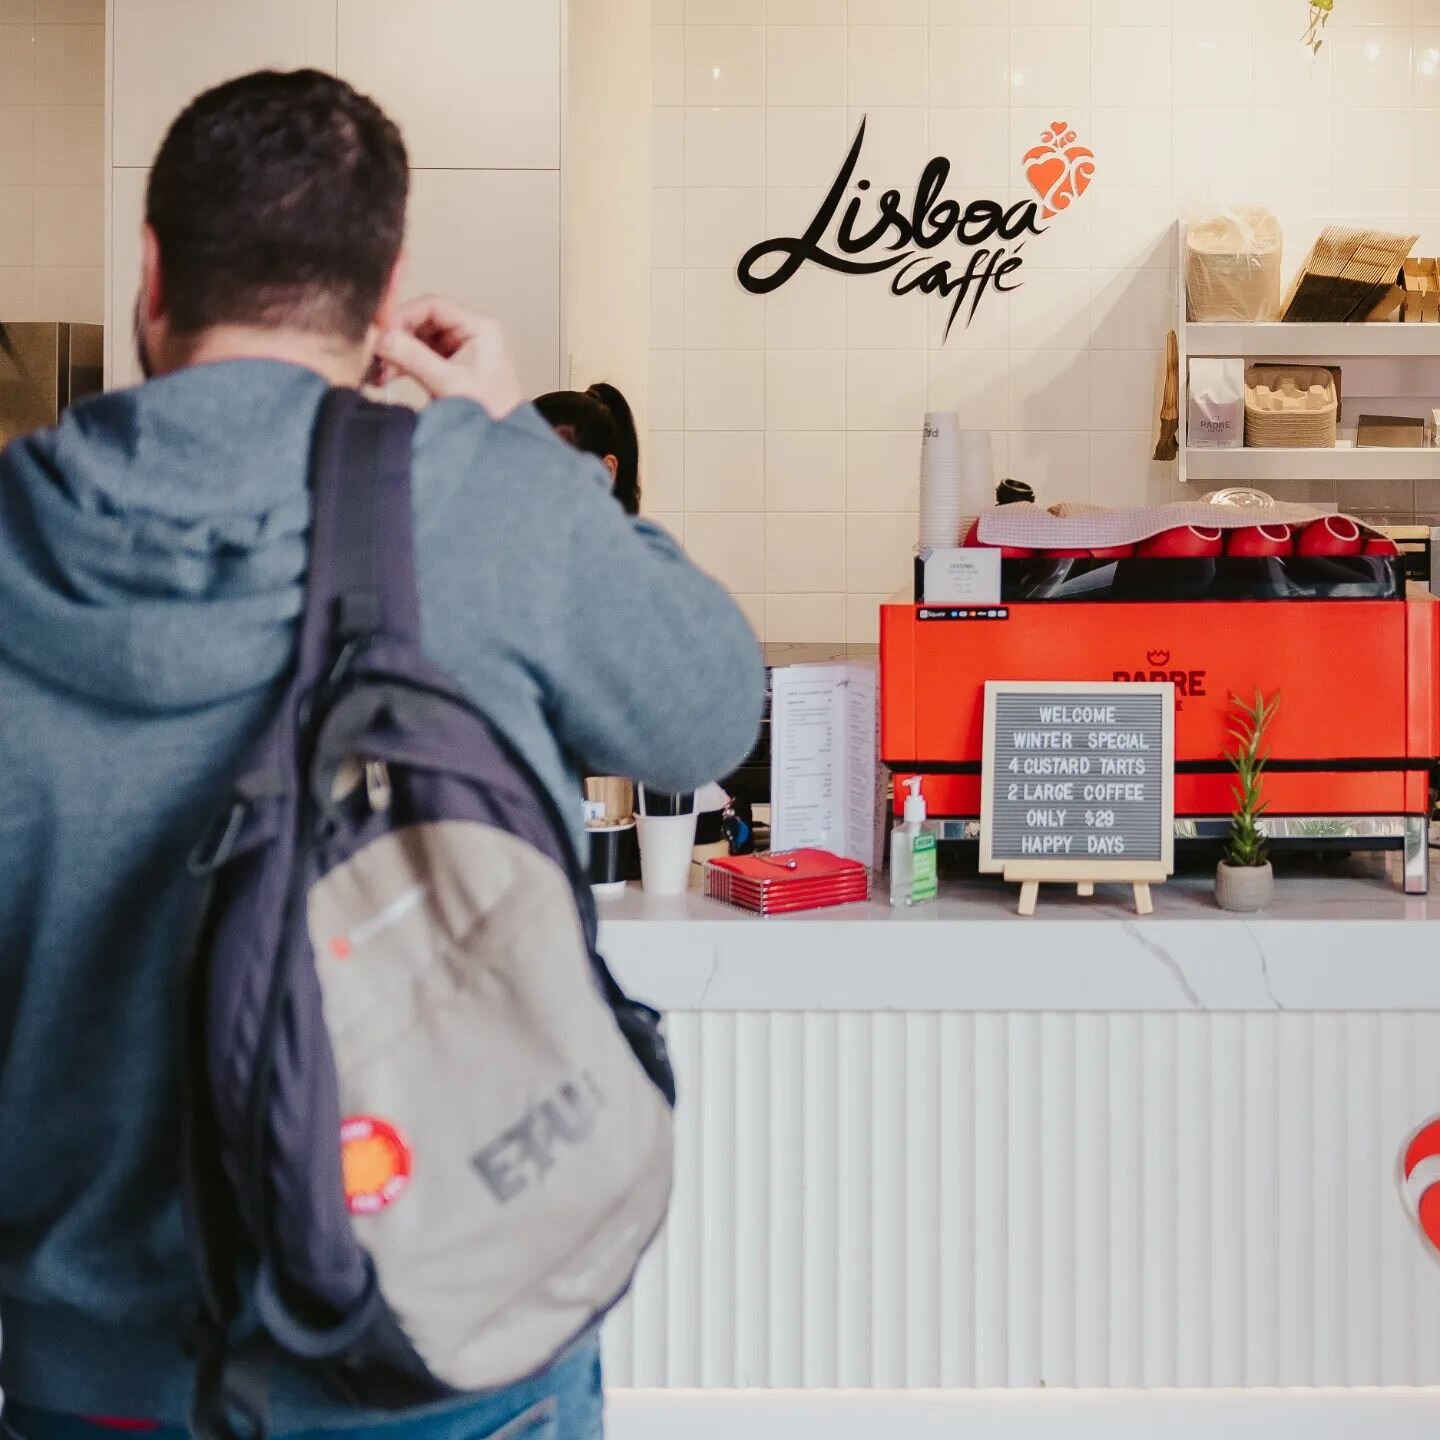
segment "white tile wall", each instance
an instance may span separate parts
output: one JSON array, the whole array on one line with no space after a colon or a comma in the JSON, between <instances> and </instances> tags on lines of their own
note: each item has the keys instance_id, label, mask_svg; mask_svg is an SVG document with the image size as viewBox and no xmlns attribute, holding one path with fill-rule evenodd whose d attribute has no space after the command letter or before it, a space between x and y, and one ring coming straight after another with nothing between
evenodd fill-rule
<instances>
[{"instance_id":1,"label":"white tile wall","mask_svg":"<svg viewBox=\"0 0 1440 1440\"><path fill-rule=\"evenodd\" d=\"M766 31L763 25L693 25L685 27L684 100L686 104L710 106L750 106L766 104Z\"/></svg>"},{"instance_id":2,"label":"white tile wall","mask_svg":"<svg viewBox=\"0 0 1440 1440\"><path fill-rule=\"evenodd\" d=\"M756 513L765 510L765 437L762 431L690 431L684 438L685 509L694 512L725 513Z\"/></svg>"},{"instance_id":3,"label":"white tile wall","mask_svg":"<svg viewBox=\"0 0 1440 1440\"><path fill-rule=\"evenodd\" d=\"M687 108L684 157L686 185L701 187L736 187L757 186L763 183L765 172L766 136L765 109L758 107L691 107Z\"/></svg>"},{"instance_id":4,"label":"white tile wall","mask_svg":"<svg viewBox=\"0 0 1440 1440\"><path fill-rule=\"evenodd\" d=\"M846 509L855 512L886 512L915 513L918 509L918 474L914 462L914 436L912 430L851 432L846 438Z\"/></svg>"},{"instance_id":5,"label":"white tile wall","mask_svg":"<svg viewBox=\"0 0 1440 1440\"><path fill-rule=\"evenodd\" d=\"M34 120L34 168L37 183L102 187L104 177L104 104L37 105Z\"/></svg>"},{"instance_id":6,"label":"white tile wall","mask_svg":"<svg viewBox=\"0 0 1440 1440\"><path fill-rule=\"evenodd\" d=\"M768 28L766 90L767 102L773 106L839 106L845 103L847 36L844 26L797 26L773 25Z\"/></svg>"},{"instance_id":7,"label":"white tile wall","mask_svg":"<svg viewBox=\"0 0 1440 1440\"><path fill-rule=\"evenodd\" d=\"M103 319L103 263L104 57L104 0L5 0L0 5L0 320L53 320L98 323Z\"/></svg>"},{"instance_id":8,"label":"white tile wall","mask_svg":"<svg viewBox=\"0 0 1440 1440\"><path fill-rule=\"evenodd\" d=\"M687 434L677 430L655 431L651 434L643 483L645 508L652 513L683 512L685 508L685 458Z\"/></svg>"},{"instance_id":9,"label":"white tile wall","mask_svg":"<svg viewBox=\"0 0 1440 1440\"><path fill-rule=\"evenodd\" d=\"M773 512L795 511L842 514L846 508L846 436L840 431L809 432L769 430L765 438L766 492L767 509Z\"/></svg>"},{"instance_id":10,"label":"white tile wall","mask_svg":"<svg viewBox=\"0 0 1440 1440\"><path fill-rule=\"evenodd\" d=\"M766 404L766 367L763 351L688 350L684 354L684 428L688 430L762 430L765 426Z\"/></svg>"},{"instance_id":11,"label":"white tile wall","mask_svg":"<svg viewBox=\"0 0 1440 1440\"><path fill-rule=\"evenodd\" d=\"M925 104L926 92L928 37L925 27L910 25L851 25L848 37L848 103L862 108Z\"/></svg>"},{"instance_id":12,"label":"white tile wall","mask_svg":"<svg viewBox=\"0 0 1440 1440\"><path fill-rule=\"evenodd\" d=\"M853 296L846 294L849 289L842 276L819 269L811 269L796 275L792 281L763 300L766 317L766 344L769 351L792 350L815 350L840 351L846 347L847 317ZM748 297L752 305L757 303L754 297Z\"/></svg>"},{"instance_id":13,"label":"white tile wall","mask_svg":"<svg viewBox=\"0 0 1440 1440\"><path fill-rule=\"evenodd\" d=\"M227 77L271 64L293 69L306 64L329 70L335 69L337 20L335 0L249 0L242 6L226 0L124 0L117 8L114 38L113 150L115 166L148 166L169 123L192 96Z\"/></svg>"},{"instance_id":14,"label":"white tile wall","mask_svg":"<svg viewBox=\"0 0 1440 1440\"><path fill-rule=\"evenodd\" d=\"M842 348L824 351L806 350L772 351L765 359L765 420L770 429L808 431L826 430L843 431L846 427L846 353Z\"/></svg>"},{"instance_id":15,"label":"white tile wall","mask_svg":"<svg viewBox=\"0 0 1440 1440\"><path fill-rule=\"evenodd\" d=\"M404 130L413 165L420 168L558 168L560 148L560 65L561 6L558 0L531 0L520 6L509 0L410 0L401 6L386 0L324 0L338 39L338 69L346 78L381 102ZM307 10L315 0L291 0L290 8Z\"/></svg>"},{"instance_id":16,"label":"white tile wall","mask_svg":"<svg viewBox=\"0 0 1440 1440\"><path fill-rule=\"evenodd\" d=\"M958 410L964 424L992 431L997 471L1031 481L1043 496L1124 504L1172 497L1172 470L1150 459L1157 373L1175 302L1171 227L1179 210L1212 199L1266 201L1282 216L1292 262L1325 219L1440 220L1440 0L1341 0L1318 57L1300 48L1304 0L847 0L655 0L655 256L658 295L683 297L683 325L672 314L655 328L653 508L675 514L698 558L715 566L774 640L874 638L876 601L906 583L914 526L918 421L925 407ZM1096 180L1086 197L1027 244L1021 288L944 334L948 308L933 298L894 299L883 279L843 277L810 267L768 298L743 294L732 278L741 254L758 240L804 231L862 118L868 123L862 175L909 198L924 162L937 153L951 160L950 195L1015 202L1029 197L1020 159L1055 119L1065 119L1096 155Z\"/></svg>"},{"instance_id":17,"label":"white tile wall","mask_svg":"<svg viewBox=\"0 0 1440 1440\"><path fill-rule=\"evenodd\" d=\"M104 92L104 70L105 40L103 25L78 25L36 24L34 41L35 99L38 104L93 104Z\"/></svg>"},{"instance_id":18,"label":"white tile wall","mask_svg":"<svg viewBox=\"0 0 1440 1440\"><path fill-rule=\"evenodd\" d=\"M684 282L683 305L684 345L692 349L763 349L766 342L765 307L757 304L739 285L732 269L696 269L680 272Z\"/></svg>"},{"instance_id":19,"label":"white tile wall","mask_svg":"<svg viewBox=\"0 0 1440 1440\"><path fill-rule=\"evenodd\" d=\"M28 186L33 182L35 137L33 107L28 105L0 104L0 186Z\"/></svg>"},{"instance_id":20,"label":"white tile wall","mask_svg":"<svg viewBox=\"0 0 1440 1440\"><path fill-rule=\"evenodd\" d=\"M560 233L561 196L559 171L520 169L415 170L412 179L408 234L409 282L412 293L443 293L501 319L511 339L523 384L534 394L554 389L560 384L561 324L558 278L561 270Z\"/></svg>"},{"instance_id":21,"label":"white tile wall","mask_svg":"<svg viewBox=\"0 0 1440 1440\"><path fill-rule=\"evenodd\" d=\"M45 266L93 268L103 266L104 232L103 189L99 186L43 185L35 188L34 231L34 258L36 264Z\"/></svg>"},{"instance_id":22,"label":"white tile wall","mask_svg":"<svg viewBox=\"0 0 1440 1440\"><path fill-rule=\"evenodd\" d=\"M34 191L29 187L6 187L0 190L0 266L15 267L32 265L34 258Z\"/></svg>"},{"instance_id":23,"label":"white tile wall","mask_svg":"<svg viewBox=\"0 0 1440 1440\"><path fill-rule=\"evenodd\" d=\"M26 104L32 103L34 98L34 26L30 24L2 24L0 28L0 96L4 96L7 103Z\"/></svg>"},{"instance_id":24,"label":"white tile wall","mask_svg":"<svg viewBox=\"0 0 1440 1440\"><path fill-rule=\"evenodd\" d=\"M759 239L765 238L765 190L757 186L705 188L688 186L684 193L684 253L686 266L699 268L734 268L739 256Z\"/></svg>"},{"instance_id":25,"label":"white tile wall","mask_svg":"<svg viewBox=\"0 0 1440 1440\"><path fill-rule=\"evenodd\" d=\"M767 594L811 594L843 591L846 573L846 518L839 514L771 513L766 520Z\"/></svg>"},{"instance_id":26,"label":"white tile wall","mask_svg":"<svg viewBox=\"0 0 1440 1440\"><path fill-rule=\"evenodd\" d=\"M105 0L35 0L35 17L38 22L49 24L68 24L103 25L105 17Z\"/></svg>"}]
</instances>

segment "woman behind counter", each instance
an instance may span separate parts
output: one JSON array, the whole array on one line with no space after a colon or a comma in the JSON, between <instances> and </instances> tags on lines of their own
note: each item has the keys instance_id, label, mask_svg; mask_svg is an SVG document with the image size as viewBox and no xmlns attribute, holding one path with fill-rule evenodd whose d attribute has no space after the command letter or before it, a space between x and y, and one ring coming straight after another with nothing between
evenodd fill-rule
<instances>
[{"instance_id":1,"label":"woman behind counter","mask_svg":"<svg viewBox=\"0 0 1440 1440\"><path fill-rule=\"evenodd\" d=\"M542 395L534 401L535 407L557 434L575 448L599 458L612 476L614 495L628 515L637 516L640 509L639 456L638 435L631 408L622 393L612 385L599 382L585 391L560 391ZM720 785L709 785L696 794L697 844L717 855L731 852L731 843L724 830L725 816L732 802ZM619 874L628 879L639 879L638 853L625 853L619 865ZM735 831L744 835L743 850L751 848L748 806ZM609 873L600 878L607 881L613 878Z\"/></svg>"},{"instance_id":2,"label":"woman behind counter","mask_svg":"<svg viewBox=\"0 0 1440 1440\"><path fill-rule=\"evenodd\" d=\"M614 495L628 515L638 515L640 509L639 456L638 435L632 411L623 394L611 384L599 383L584 391L559 391L540 396L534 402L538 411L557 433L576 449L598 457L612 475Z\"/></svg>"}]
</instances>

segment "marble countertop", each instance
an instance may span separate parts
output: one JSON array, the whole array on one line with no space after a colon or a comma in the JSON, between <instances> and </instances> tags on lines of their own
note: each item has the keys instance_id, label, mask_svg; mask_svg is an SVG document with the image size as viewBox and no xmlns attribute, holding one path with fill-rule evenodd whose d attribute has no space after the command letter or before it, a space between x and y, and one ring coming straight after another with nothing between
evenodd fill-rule
<instances>
[{"instance_id":1,"label":"marble countertop","mask_svg":"<svg viewBox=\"0 0 1440 1440\"><path fill-rule=\"evenodd\" d=\"M1273 909L1257 917L1236 917L1215 908L1212 875L1183 877L1154 889L1155 915L1136 917L1128 888L1102 887L1091 901L1061 887L1043 887L1038 914L1028 921L1015 914L1017 888L987 878L948 883L935 905L899 912L882 902L763 920L698 896L655 901L634 890L601 906L601 946L622 986L663 1009L686 1011L1359 1011L1440 1010L1440 883L1428 897L1406 897L1398 886L1394 858L1378 855L1279 876Z\"/></svg>"}]
</instances>

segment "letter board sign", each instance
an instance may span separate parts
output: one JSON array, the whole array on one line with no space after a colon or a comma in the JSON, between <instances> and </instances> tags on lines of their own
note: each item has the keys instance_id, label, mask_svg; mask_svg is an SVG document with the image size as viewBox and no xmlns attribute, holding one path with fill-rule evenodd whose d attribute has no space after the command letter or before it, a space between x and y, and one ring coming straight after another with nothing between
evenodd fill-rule
<instances>
[{"instance_id":1,"label":"letter board sign","mask_svg":"<svg viewBox=\"0 0 1440 1440\"><path fill-rule=\"evenodd\" d=\"M1059 682L991 682L986 685L980 869L1016 881L1123 881L1141 886L1166 879L1173 871L1174 823L1174 685L1169 683Z\"/></svg>"}]
</instances>

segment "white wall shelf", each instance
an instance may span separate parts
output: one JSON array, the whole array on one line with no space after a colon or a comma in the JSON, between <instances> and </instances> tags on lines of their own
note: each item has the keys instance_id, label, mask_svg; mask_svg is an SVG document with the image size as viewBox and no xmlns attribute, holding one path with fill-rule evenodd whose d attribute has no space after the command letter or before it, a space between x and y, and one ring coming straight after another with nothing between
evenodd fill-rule
<instances>
[{"instance_id":1,"label":"white wall shelf","mask_svg":"<svg viewBox=\"0 0 1440 1440\"><path fill-rule=\"evenodd\" d=\"M1391 449L1342 446L1331 449L1243 448L1226 450L1188 449L1183 453L1184 476L1190 480L1221 481L1232 483L1258 483L1276 480L1371 480L1440 479L1440 448Z\"/></svg>"},{"instance_id":2,"label":"white wall shelf","mask_svg":"<svg viewBox=\"0 0 1440 1440\"><path fill-rule=\"evenodd\" d=\"M1177 224L1178 272L1176 320L1180 367L1178 480L1264 486L1271 482L1402 480L1440 481L1440 449L1357 448L1354 443L1356 422L1361 413L1398 415L1427 419L1440 401L1440 324L1372 323L1191 323L1187 317L1185 229ZM1343 360L1341 437L1334 449L1194 449L1187 446L1189 363L1195 357L1239 358L1245 361L1288 359L1318 364Z\"/></svg>"},{"instance_id":3,"label":"white wall shelf","mask_svg":"<svg viewBox=\"0 0 1440 1440\"><path fill-rule=\"evenodd\" d=\"M1222 324L1185 322L1185 350L1189 356L1218 357L1244 356L1248 360L1272 358L1433 357L1440 355L1440 325L1392 323L1290 323Z\"/></svg>"}]
</instances>

